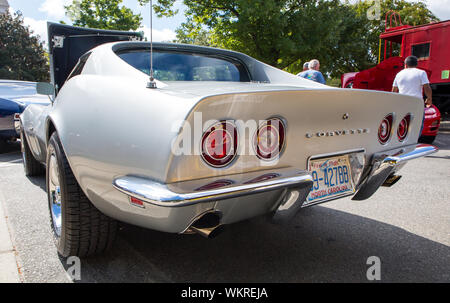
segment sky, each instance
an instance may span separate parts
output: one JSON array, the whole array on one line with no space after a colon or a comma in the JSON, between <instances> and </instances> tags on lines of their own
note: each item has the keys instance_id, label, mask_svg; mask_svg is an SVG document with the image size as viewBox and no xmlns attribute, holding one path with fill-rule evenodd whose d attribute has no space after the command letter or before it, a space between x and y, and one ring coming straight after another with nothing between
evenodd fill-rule
<instances>
[{"instance_id":1,"label":"sky","mask_svg":"<svg viewBox=\"0 0 450 303\"><path fill-rule=\"evenodd\" d=\"M30 26L34 33L40 36L42 41L47 42L47 21L56 22L63 20L68 24L72 24L71 20L65 16L64 5L70 4L73 0L8 0L10 7L10 12L21 11L24 17L24 23ZM181 0L177 0L175 6L180 11L176 16L169 18L157 18L154 14L153 19L153 37L154 41L169 41L175 39L175 31L181 24L185 20L184 13L185 8ZM132 9L136 13L141 13L143 18L142 27L137 31L143 31L148 38L150 34L150 5L140 6L137 0L124 0L122 4Z\"/></svg>"},{"instance_id":2,"label":"sky","mask_svg":"<svg viewBox=\"0 0 450 303\"><path fill-rule=\"evenodd\" d=\"M30 26L34 33L40 36L42 40L46 43L47 39L47 21L59 22L61 20L65 21L68 25L72 23L65 15L64 5L70 4L73 0L8 0L10 7L10 11L15 11L20 10L24 17L24 23ZM153 37L154 41L169 41L175 39L175 31L185 19L184 14L185 7L181 0L177 0L175 6L179 9L179 13L175 16L170 18L158 18L154 15L153 22ZM149 5L142 7L139 5L137 0L124 0L123 5L129 7L136 13L141 13L143 20L143 27L138 30L143 31L148 38L149 36L150 20ZM441 20L446 20L450 19L450 0L424 0L428 5L429 9ZM359 0L350 0L350 2L355 2ZM417 1L411 0L412 3Z\"/></svg>"}]
</instances>

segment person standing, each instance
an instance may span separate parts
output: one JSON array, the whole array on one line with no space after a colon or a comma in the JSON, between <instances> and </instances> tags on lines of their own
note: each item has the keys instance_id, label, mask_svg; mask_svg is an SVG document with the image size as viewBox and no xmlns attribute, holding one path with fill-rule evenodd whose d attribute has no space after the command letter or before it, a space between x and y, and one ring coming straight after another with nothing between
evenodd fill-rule
<instances>
[{"instance_id":1,"label":"person standing","mask_svg":"<svg viewBox=\"0 0 450 303\"><path fill-rule=\"evenodd\" d=\"M309 66L309 62L305 62L303 66L303 71L297 74L297 76L304 77L302 76L307 70L308 72Z\"/></svg>"},{"instance_id":2,"label":"person standing","mask_svg":"<svg viewBox=\"0 0 450 303\"><path fill-rule=\"evenodd\" d=\"M320 62L316 59L314 59L309 62L308 69L309 67L308 71L302 73L298 76L317 82L324 84L326 83L322 73L318 70L320 70Z\"/></svg>"},{"instance_id":3,"label":"person standing","mask_svg":"<svg viewBox=\"0 0 450 303\"><path fill-rule=\"evenodd\" d=\"M426 97L425 105L429 108L432 104L432 91L427 74L424 70L417 69L418 61L417 57L413 56L408 56L405 61L405 69L399 72L394 79L392 91L393 92L407 95L417 97L423 100L423 91Z\"/></svg>"}]
</instances>

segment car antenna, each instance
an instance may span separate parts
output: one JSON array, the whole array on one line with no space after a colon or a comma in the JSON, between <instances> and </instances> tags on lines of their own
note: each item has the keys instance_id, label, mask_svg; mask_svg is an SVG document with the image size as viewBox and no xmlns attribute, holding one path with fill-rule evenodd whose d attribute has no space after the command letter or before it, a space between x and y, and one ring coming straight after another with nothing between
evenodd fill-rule
<instances>
[{"instance_id":1,"label":"car antenna","mask_svg":"<svg viewBox=\"0 0 450 303\"><path fill-rule=\"evenodd\" d=\"M152 25L152 21L153 9L152 0L150 0L150 78L148 83L147 84L147 88L154 89L158 88L157 87L154 77L153 70L153 42L152 31L153 33Z\"/></svg>"}]
</instances>

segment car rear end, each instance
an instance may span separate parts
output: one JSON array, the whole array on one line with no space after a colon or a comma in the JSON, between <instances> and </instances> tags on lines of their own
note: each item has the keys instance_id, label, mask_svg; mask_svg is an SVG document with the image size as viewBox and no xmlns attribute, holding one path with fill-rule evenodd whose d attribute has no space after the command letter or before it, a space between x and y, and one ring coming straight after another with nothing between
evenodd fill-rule
<instances>
[{"instance_id":1,"label":"car rear end","mask_svg":"<svg viewBox=\"0 0 450 303\"><path fill-rule=\"evenodd\" d=\"M15 127L15 122L20 114L24 109L24 107L14 101L3 98L0 98L0 139L5 140L18 137Z\"/></svg>"},{"instance_id":2,"label":"car rear end","mask_svg":"<svg viewBox=\"0 0 450 303\"><path fill-rule=\"evenodd\" d=\"M170 84L162 90L202 93L202 97L179 127L179 135L173 142L172 155L164 182L131 175L115 178L114 187L128 198L132 206L140 209L142 213L153 217L144 223L151 228L173 232L189 232L194 231L209 235L222 225L236 222L269 213L274 221L285 222L302 208L348 196L360 200L369 198L381 185L393 185L399 178L396 173L407 161L437 151L433 146L417 144L423 111L414 98L388 93L330 89L304 89L266 84L233 84L212 85L185 83ZM160 221L153 218L156 212Z\"/></svg>"}]
</instances>

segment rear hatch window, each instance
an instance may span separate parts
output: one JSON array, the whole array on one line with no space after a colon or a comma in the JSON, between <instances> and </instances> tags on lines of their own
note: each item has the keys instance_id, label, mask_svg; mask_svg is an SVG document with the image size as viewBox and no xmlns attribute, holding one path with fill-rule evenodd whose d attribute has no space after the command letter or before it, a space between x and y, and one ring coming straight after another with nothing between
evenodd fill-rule
<instances>
[{"instance_id":1,"label":"rear hatch window","mask_svg":"<svg viewBox=\"0 0 450 303\"><path fill-rule=\"evenodd\" d=\"M155 50L153 53L153 66L154 76L157 80L164 81L217 81L240 82L249 82L250 78L246 69L242 63L237 60L200 54L186 52L164 51ZM120 58L135 68L146 74L150 74L150 52L143 50L134 50L132 51L124 51L117 53Z\"/></svg>"}]
</instances>

